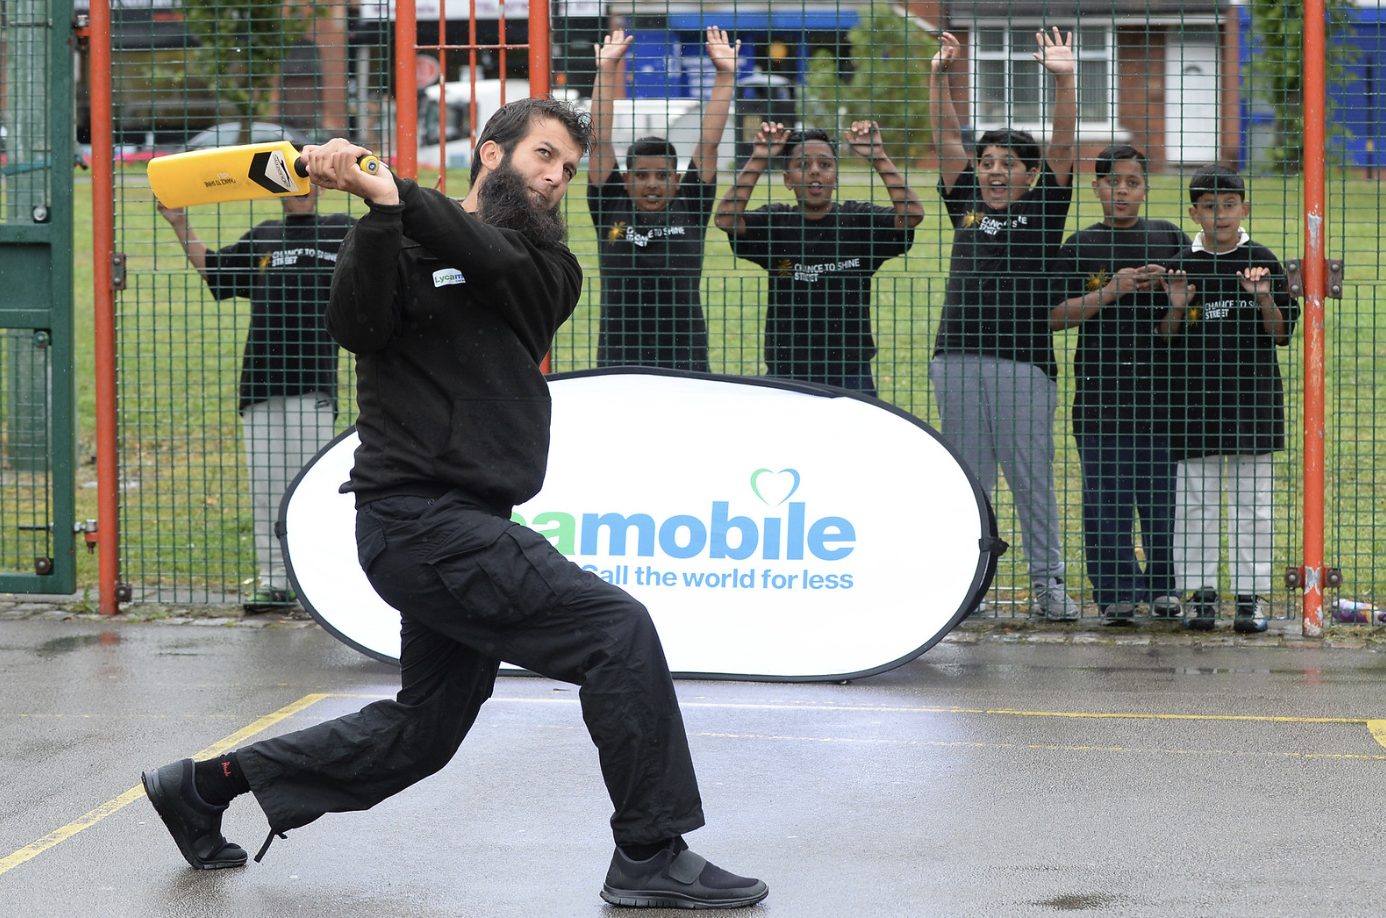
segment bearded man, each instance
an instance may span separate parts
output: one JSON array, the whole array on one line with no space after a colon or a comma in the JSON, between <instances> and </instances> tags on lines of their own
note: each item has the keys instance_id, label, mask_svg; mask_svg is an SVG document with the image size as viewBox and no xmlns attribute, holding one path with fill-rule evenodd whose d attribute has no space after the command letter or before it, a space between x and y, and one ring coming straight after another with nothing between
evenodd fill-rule
<instances>
[{"instance_id":1,"label":"bearded man","mask_svg":"<svg viewBox=\"0 0 1386 918\"><path fill-rule=\"evenodd\" d=\"M478 141L469 194L460 203L383 171L370 176L356 166L367 150L341 139L303 151L314 183L361 196L370 206L341 251L328 310L327 329L357 360L360 447L345 491L355 495L359 562L376 592L401 613L401 689L395 700L199 763L186 759L143 773L145 790L190 865L202 869L242 866L247 854L220 834L221 815L233 797L251 790L268 819L271 839L328 813L367 809L439 770L452 758L492 690L501 660L579 686L582 710L614 808L610 824L617 845L601 894L608 903L633 907L733 908L765 898L766 884L719 869L688 849L681 836L703 824L702 806L678 703L657 632L643 604L562 556L547 539L511 520L512 508L539 492L547 465L551 403L541 364L556 331L575 309L581 289L582 271L566 245L558 208L588 144L588 124L574 109L546 98L508 103L491 118Z\"/></svg>"}]
</instances>

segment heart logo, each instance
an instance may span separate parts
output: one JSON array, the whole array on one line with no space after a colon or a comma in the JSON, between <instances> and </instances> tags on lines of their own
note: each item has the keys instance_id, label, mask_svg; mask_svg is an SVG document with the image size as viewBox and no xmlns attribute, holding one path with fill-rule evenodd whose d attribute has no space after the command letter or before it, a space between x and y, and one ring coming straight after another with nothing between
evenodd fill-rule
<instances>
[{"instance_id":1,"label":"heart logo","mask_svg":"<svg viewBox=\"0 0 1386 918\"><path fill-rule=\"evenodd\" d=\"M794 469L783 469L777 472L766 468L754 470L751 476L750 483L753 493L765 504L772 507L783 504L796 492L800 484L800 474Z\"/></svg>"}]
</instances>

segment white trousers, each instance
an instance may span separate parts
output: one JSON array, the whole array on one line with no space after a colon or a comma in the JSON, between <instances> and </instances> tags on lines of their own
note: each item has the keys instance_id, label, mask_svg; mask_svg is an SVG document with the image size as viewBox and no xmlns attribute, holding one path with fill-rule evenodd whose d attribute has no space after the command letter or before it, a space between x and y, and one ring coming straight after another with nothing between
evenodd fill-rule
<instances>
[{"instance_id":1,"label":"white trousers","mask_svg":"<svg viewBox=\"0 0 1386 918\"><path fill-rule=\"evenodd\" d=\"M288 589L289 584L279 542L274 530L283 493L300 470L334 434L334 414L331 399L323 393L310 393L300 396L278 397L249 405L242 412L242 430L252 504L259 590Z\"/></svg>"},{"instance_id":2,"label":"white trousers","mask_svg":"<svg viewBox=\"0 0 1386 918\"><path fill-rule=\"evenodd\" d=\"M1222 544L1221 503L1226 495L1230 551L1229 564L1233 595L1265 595L1270 592L1273 550L1272 531L1274 456L1270 453L1258 455L1218 455L1179 461L1177 476L1177 504L1173 552L1177 588L1184 592L1205 588L1217 590Z\"/></svg>"}]
</instances>

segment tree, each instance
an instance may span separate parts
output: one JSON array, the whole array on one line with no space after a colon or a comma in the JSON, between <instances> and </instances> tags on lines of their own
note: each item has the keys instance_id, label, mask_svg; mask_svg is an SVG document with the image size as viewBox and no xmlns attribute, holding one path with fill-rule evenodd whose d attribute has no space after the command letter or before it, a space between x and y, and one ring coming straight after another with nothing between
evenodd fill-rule
<instances>
[{"instance_id":1,"label":"tree","mask_svg":"<svg viewBox=\"0 0 1386 918\"><path fill-rule=\"evenodd\" d=\"M270 113L270 104L275 97L284 61L290 49L307 35L314 19L327 4L318 2L288 3L283 0L185 0L184 9L187 26L200 45L192 57L203 66L211 90L220 100L233 105L247 131L250 121Z\"/></svg>"},{"instance_id":2,"label":"tree","mask_svg":"<svg viewBox=\"0 0 1386 918\"><path fill-rule=\"evenodd\" d=\"M905 17L884 6L871 5L848 34L853 52L839 59L826 50L817 52L810 61L805 92L805 117L811 126L822 127L838 134L853 120L873 120L879 123L883 141L892 156L914 159L926 154L930 145L928 90L929 64L938 42Z\"/></svg>"},{"instance_id":3,"label":"tree","mask_svg":"<svg viewBox=\"0 0 1386 918\"><path fill-rule=\"evenodd\" d=\"M1302 166L1303 123L1303 0L1250 0L1253 49L1249 88L1253 101L1270 110L1273 116L1273 139L1266 153L1266 164L1284 174L1296 174ZM1356 57L1356 49L1340 39L1350 31L1352 3L1348 0L1326 0L1326 48L1327 80L1330 85L1342 82Z\"/></svg>"}]
</instances>

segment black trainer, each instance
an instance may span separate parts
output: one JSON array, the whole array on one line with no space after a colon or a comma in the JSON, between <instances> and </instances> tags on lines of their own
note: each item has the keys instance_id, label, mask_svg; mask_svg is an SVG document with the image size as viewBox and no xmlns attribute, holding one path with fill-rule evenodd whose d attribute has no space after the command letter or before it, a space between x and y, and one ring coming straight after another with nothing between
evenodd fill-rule
<instances>
[{"instance_id":1,"label":"black trainer","mask_svg":"<svg viewBox=\"0 0 1386 918\"><path fill-rule=\"evenodd\" d=\"M1265 632L1268 628L1269 621L1264 602L1260 597L1252 595L1238 595L1234 615L1233 630L1239 633L1256 633Z\"/></svg>"},{"instance_id":2,"label":"black trainer","mask_svg":"<svg viewBox=\"0 0 1386 918\"><path fill-rule=\"evenodd\" d=\"M682 839L677 839L674 844L644 861L633 860L616 848L600 897L615 906L643 908L701 909L737 908L752 905L768 896L768 886L758 879L736 876L712 864L690 850Z\"/></svg>"},{"instance_id":3,"label":"black trainer","mask_svg":"<svg viewBox=\"0 0 1386 918\"><path fill-rule=\"evenodd\" d=\"M192 759L184 759L155 770L142 772L142 781L147 795L188 863L196 869L208 870L244 866L248 857L240 846L229 842L221 833L221 818L228 806L212 806L204 802L195 790Z\"/></svg>"},{"instance_id":4,"label":"black trainer","mask_svg":"<svg viewBox=\"0 0 1386 918\"><path fill-rule=\"evenodd\" d=\"M1118 602L1107 605L1102 611L1102 621L1105 626L1116 626L1134 624L1136 613L1136 605L1129 602Z\"/></svg>"},{"instance_id":5,"label":"black trainer","mask_svg":"<svg viewBox=\"0 0 1386 918\"><path fill-rule=\"evenodd\" d=\"M1205 588L1194 592L1189 601L1190 616L1185 621L1186 626L1193 630L1209 631L1214 629L1217 617L1218 593L1214 590Z\"/></svg>"},{"instance_id":6,"label":"black trainer","mask_svg":"<svg viewBox=\"0 0 1386 918\"><path fill-rule=\"evenodd\" d=\"M242 607L245 614L250 615L259 614L292 608L297 605L297 596L292 590L276 588L261 588L247 598Z\"/></svg>"}]
</instances>

